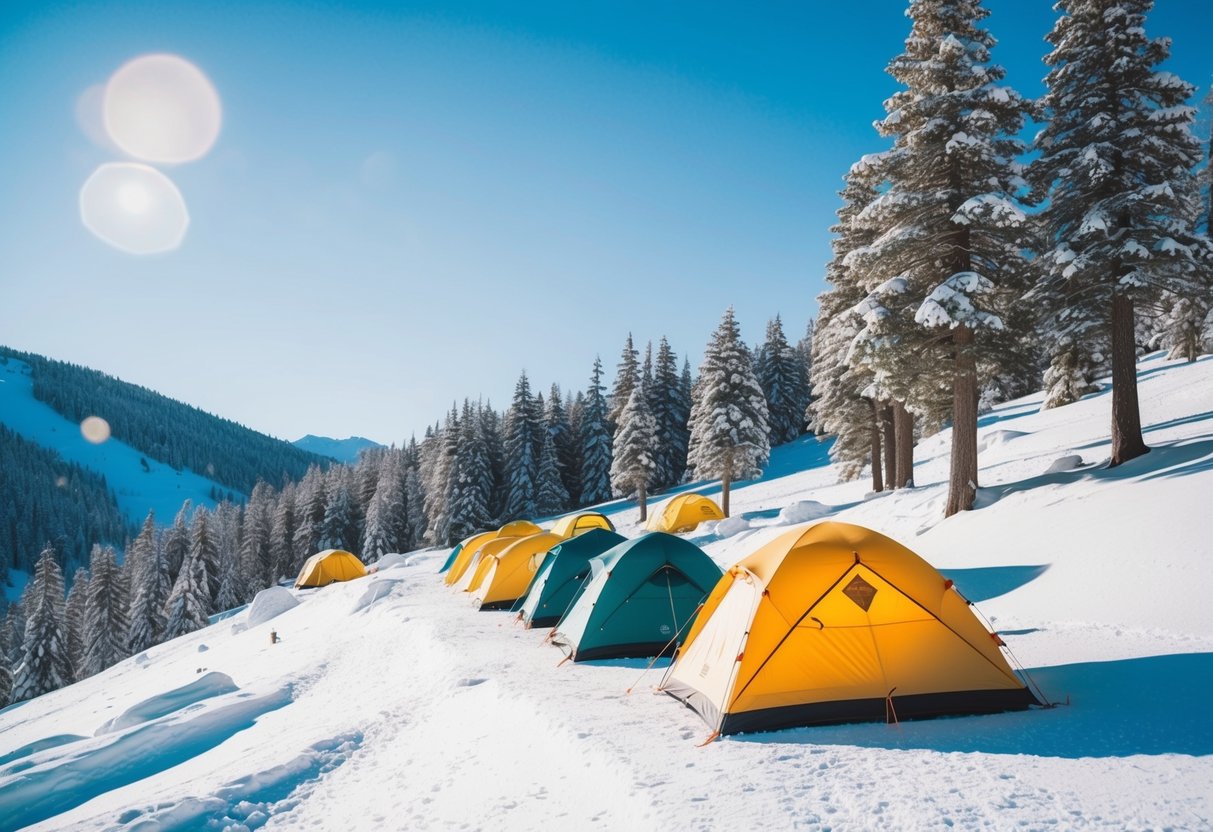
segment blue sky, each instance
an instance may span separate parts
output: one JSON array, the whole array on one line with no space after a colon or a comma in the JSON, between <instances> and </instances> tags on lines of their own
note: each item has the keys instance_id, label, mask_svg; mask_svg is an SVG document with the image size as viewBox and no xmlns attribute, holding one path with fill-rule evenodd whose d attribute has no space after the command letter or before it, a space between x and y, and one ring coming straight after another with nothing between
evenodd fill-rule
<instances>
[{"instance_id":1,"label":"blue sky","mask_svg":"<svg viewBox=\"0 0 1213 832\"><path fill-rule=\"evenodd\" d=\"M642 341L666 336L694 364L725 307L732 303L750 342L777 311L796 337L816 308L841 176L857 157L885 146L870 127L895 83L882 71L909 31L901 2L722 4L695 3L248 3L6 3L0 6L0 305L0 343L95 367L286 439L312 433L398 442L441 416L453 399L482 394L503 406L523 367L538 386L584 387L595 354L601 354L611 377L626 332ZM150 52L180 53L207 73L224 103L224 130L203 160L164 169L185 195L193 222L179 251L142 258L111 250L82 227L76 193L96 165L119 158L88 141L73 115L79 95L133 57ZM1001 42L994 55L1023 94L1039 95L1052 13L1049 0L992 0L989 28ZM1148 21L1149 33L1174 38L1171 69L1206 91L1213 71L1213 4L1164 0Z\"/></svg>"}]
</instances>

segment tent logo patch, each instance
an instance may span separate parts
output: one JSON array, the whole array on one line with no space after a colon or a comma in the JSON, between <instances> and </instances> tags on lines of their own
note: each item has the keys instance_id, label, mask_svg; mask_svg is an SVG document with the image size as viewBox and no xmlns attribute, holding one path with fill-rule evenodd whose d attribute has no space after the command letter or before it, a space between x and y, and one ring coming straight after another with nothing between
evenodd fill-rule
<instances>
[{"instance_id":1,"label":"tent logo patch","mask_svg":"<svg viewBox=\"0 0 1213 832\"><path fill-rule=\"evenodd\" d=\"M842 591L849 598L864 611L868 611L877 590L857 574Z\"/></svg>"}]
</instances>

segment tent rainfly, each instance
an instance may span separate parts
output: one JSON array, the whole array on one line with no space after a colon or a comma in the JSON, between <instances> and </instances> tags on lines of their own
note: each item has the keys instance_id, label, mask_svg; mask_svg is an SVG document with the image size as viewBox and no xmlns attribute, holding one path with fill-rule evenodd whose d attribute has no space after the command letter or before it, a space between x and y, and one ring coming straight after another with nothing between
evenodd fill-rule
<instances>
[{"instance_id":1,"label":"tent rainfly","mask_svg":"<svg viewBox=\"0 0 1213 832\"><path fill-rule=\"evenodd\" d=\"M552 641L575 661L627 657L646 657L668 654L680 643L701 603L721 577L721 570L703 551L687 540L656 531L613 547L590 561L590 576L568 612L552 632Z\"/></svg>"},{"instance_id":2,"label":"tent rainfly","mask_svg":"<svg viewBox=\"0 0 1213 832\"><path fill-rule=\"evenodd\" d=\"M1012 670L1001 651L1002 641L978 620L964 597L926 561L894 540L860 526L836 522L823 522L782 535L730 568L712 591L660 688L695 711L717 732L724 734L818 724L909 719L1024 709L1039 702Z\"/></svg>"},{"instance_id":3,"label":"tent rainfly","mask_svg":"<svg viewBox=\"0 0 1213 832\"><path fill-rule=\"evenodd\" d=\"M506 548L494 555L483 557L476 570L481 573L474 594L479 600L479 608L484 611L507 609L526 593L544 558L548 551L561 543L561 538L549 532L514 539Z\"/></svg>"},{"instance_id":4,"label":"tent rainfly","mask_svg":"<svg viewBox=\"0 0 1213 832\"><path fill-rule=\"evenodd\" d=\"M701 522L724 519L723 511L713 500L700 494L686 493L673 498L651 514L646 524L646 529L650 531L659 531L673 534L682 533L694 530Z\"/></svg>"},{"instance_id":5,"label":"tent rainfly","mask_svg":"<svg viewBox=\"0 0 1213 832\"><path fill-rule=\"evenodd\" d=\"M322 587L334 582L349 581L366 575L365 567L357 557L348 551L329 549L315 554L308 558L298 575L295 584L295 588Z\"/></svg>"}]
</instances>

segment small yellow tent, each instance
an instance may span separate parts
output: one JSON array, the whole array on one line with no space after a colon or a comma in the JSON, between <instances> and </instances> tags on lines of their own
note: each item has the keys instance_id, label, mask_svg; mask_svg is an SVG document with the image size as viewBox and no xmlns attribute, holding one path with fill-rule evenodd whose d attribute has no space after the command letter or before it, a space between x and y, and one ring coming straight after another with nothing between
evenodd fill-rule
<instances>
[{"instance_id":1,"label":"small yellow tent","mask_svg":"<svg viewBox=\"0 0 1213 832\"><path fill-rule=\"evenodd\" d=\"M547 552L562 542L563 538L556 534L548 532L517 539L497 554L483 557L478 568L485 571L475 593L480 601L480 610L490 610L508 608L526 593Z\"/></svg>"},{"instance_id":2,"label":"small yellow tent","mask_svg":"<svg viewBox=\"0 0 1213 832\"><path fill-rule=\"evenodd\" d=\"M295 583L295 588L321 587L334 582L347 581L367 575L365 568L359 559L351 553L343 550L328 549L310 556L300 571Z\"/></svg>"},{"instance_id":3,"label":"small yellow tent","mask_svg":"<svg viewBox=\"0 0 1213 832\"><path fill-rule=\"evenodd\" d=\"M713 500L700 494L686 493L675 497L656 510L652 511L645 528L650 531L661 531L674 534L691 531L704 521L725 519L721 509Z\"/></svg>"},{"instance_id":4,"label":"small yellow tent","mask_svg":"<svg viewBox=\"0 0 1213 832\"><path fill-rule=\"evenodd\" d=\"M563 539L568 539L594 528L598 528L614 532L614 527L609 520L603 514L591 512L565 516L558 520L550 531Z\"/></svg>"},{"instance_id":5,"label":"small yellow tent","mask_svg":"<svg viewBox=\"0 0 1213 832\"><path fill-rule=\"evenodd\" d=\"M460 590L470 592L475 590L480 586L488 567L493 557L524 537L512 536L514 537L498 537L484 544L469 564L462 577L456 586Z\"/></svg>"},{"instance_id":6,"label":"small yellow tent","mask_svg":"<svg viewBox=\"0 0 1213 832\"><path fill-rule=\"evenodd\" d=\"M1039 702L1012 670L1000 650L1001 641L981 624L966 601L938 571L901 544L866 528L838 522L823 522L782 535L731 567L709 594L661 688L700 714L713 729L724 734L823 723L906 719L1023 709Z\"/></svg>"},{"instance_id":7,"label":"small yellow tent","mask_svg":"<svg viewBox=\"0 0 1213 832\"><path fill-rule=\"evenodd\" d=\"M524 520L516 520L505 524L496 531L473 536L462 544L459 552L446 574L444 581L448 585L456 585L463 579L467 578L470 567L477 563L479 550L490 541L500 538L512 538L539 533L541 529L534 523Z\"/></svg>"}]
</instances>

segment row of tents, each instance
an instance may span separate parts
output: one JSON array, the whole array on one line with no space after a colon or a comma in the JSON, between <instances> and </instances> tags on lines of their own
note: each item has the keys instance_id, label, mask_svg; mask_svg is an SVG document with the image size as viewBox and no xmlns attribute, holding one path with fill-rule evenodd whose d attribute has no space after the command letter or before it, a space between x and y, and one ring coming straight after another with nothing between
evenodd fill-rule
<instances>
[{"instance_id":1,"label":"row of tents","mask_svg":"<svg viewBox=\"0 0 1213 832\"><path fill-rule=\"evenodd\" d=\"M630 540L618 534L604 515L591 513L565 517L547 532L529 521L517 521L460 542L442 567L445 583L472 595L481 610L513 610L526 628L550 628L547 639L574 661L626 657L675 656L659 688L698 713L716 733L726 734L806 725L997 712L1044 704L1009 666L1000 638L983 625L954 584L908 548L868 528L831 521L791 530L724 570L688 539L657 529ZM664 526L694 528L698 501L684 500Z\"/></svg>"}]
</instances>

